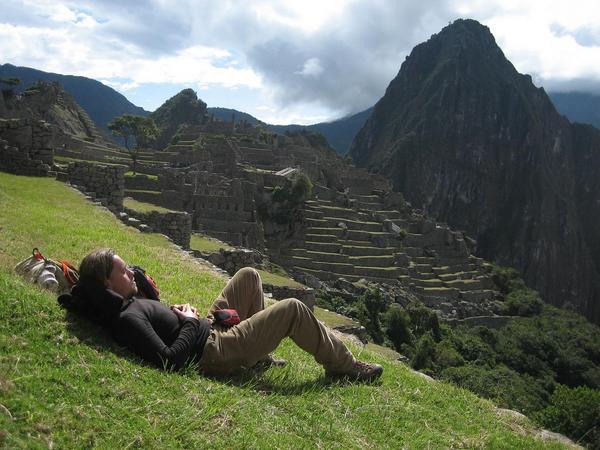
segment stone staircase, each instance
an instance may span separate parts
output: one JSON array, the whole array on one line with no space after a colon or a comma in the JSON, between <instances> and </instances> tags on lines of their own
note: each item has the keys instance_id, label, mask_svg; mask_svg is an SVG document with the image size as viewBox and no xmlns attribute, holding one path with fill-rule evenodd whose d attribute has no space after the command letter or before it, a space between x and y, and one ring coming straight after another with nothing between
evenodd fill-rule
<instances>
[{"instance_id":1,"label":"stone staircase","mask_svg":"<svg viewBox=\"0 0 600 450\"><path fill-rule=\"evenodd\" d=\"M396 264L397 248L390 246L381 246L388 239L393 239L393 234L385 230L382 223L373 222L370 215L353 209L337 206L333 200L317 200L308 201L304 209L305 225L304 241L299 243L295 248L289 249L289 259L295 269L314 275L323 280L333 280L343 277L350 281L357 281L364 278L374 281L390 283L396 281L400 275L408 274L408 269Z\"/></svg>"},{"instance_id":2,"label":"stone staircase","mask_svg":"<svg viewBox=\"0 0 600 450\"><path fill-rule=\"evenodd\" d=\"M437 224L415 213L405 213L385 207L379 194L348 194L343 206L337 199L318 198L307 202L303 210L304 220L304 238L283 254L293 269L313 275L322 280L331 281L342 277L353 282L363 279L389 284L397 282L410 289L428 306L451 315L460 302L478 303L494 300L498 294L494 289L494 284L488 272L489 266L481 259L470 255L461 233L454 232L444 225ZM318 185L316 190L321 194L328 189ZM321 197L334 197L329 194Z\"/></svg>"}]
</instances>

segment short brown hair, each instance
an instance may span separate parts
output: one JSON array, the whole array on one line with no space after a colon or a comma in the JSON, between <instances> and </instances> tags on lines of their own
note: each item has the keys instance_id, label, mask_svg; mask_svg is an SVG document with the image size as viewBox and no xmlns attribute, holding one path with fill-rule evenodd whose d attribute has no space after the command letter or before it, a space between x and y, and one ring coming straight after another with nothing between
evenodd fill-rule
<instances>
[{"instance_id":1,"label":"short brown hair","mask_svg":"<svg viewBox=\"0 0 600 450\"><path fill-rule=\"evenodd\" d=\"M101 248L93 251L82 259L79 269L81 279L94 280L104 283L109 278L113 268L113 264L115 252L112 248Z\"/></svg>"}]
</instances>

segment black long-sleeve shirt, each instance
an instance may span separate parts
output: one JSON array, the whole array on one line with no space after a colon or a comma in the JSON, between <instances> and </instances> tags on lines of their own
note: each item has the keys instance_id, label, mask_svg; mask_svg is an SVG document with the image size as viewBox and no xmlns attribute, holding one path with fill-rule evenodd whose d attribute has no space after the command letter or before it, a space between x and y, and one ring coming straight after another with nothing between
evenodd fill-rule
<instances>
[{"instance_id":1,"label":"black long-sleeve shirt","mask_svg":"<svg viewBox=\"0 0 600 450\"><path fill-rule=\"evenodd\" d=\"M142 358L161 367L172 367L176 369L181 367L189 360L200 360L204 346L211 332L210 322L206 319L187 318L182 321L169 307L158 301L146 299L132 298L122 309L114 325L115 336L118 341L132 350Z\"/></svg>"}]
</instances>

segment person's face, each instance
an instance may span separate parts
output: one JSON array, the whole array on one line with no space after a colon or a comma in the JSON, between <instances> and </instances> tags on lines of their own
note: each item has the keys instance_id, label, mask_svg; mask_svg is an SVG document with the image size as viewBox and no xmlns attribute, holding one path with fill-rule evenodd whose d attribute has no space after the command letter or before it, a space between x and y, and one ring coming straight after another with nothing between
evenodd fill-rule
<instances>
[{"instance_id":1,"label":"person's face","mask_svg":"<svg viewBox=\"0 0 600 450\"><path fill-rule=\"evenodd\" d=\"M113 268L109 277L106 282L106 287L119 294L126 299L130 298L138 292L137 286L134 279L133 271L130 270L122 259L118 255L114 255L113 260Z\"/></svg>"}]
</instances>

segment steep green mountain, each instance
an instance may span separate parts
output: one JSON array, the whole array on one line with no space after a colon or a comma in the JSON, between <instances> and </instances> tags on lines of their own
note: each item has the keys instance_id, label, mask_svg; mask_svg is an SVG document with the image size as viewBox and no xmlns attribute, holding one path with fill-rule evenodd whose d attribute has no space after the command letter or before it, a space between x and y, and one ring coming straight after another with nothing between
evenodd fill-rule
<instances>
[{"instance_id":1,"label":"steep green mountain","mask_svg":"<svg viewBox=\"0 0 600 450\"><path fill-rule=\"evenodd\" d=\"M130 102L120 93L98 81L86 77L56 74L25 67L19 67L9 64L2 64L0 68L0 78L8 78L13 77L18 78L22 81L15 91L21 92L38 81L58 81L64 88L87 113L94 122L105 130L108 122L117 116L126 113L146 116L148 112Z\"/></svg>"},{"instance_id":2,"label":"steep green mountain","mask_svg":"<svg viewBox=\"0 0 600 450\"><path fill-rule=\"evenodd\" d=\"M600 163L600 131L590 126L572 125L558 113L543 89L534 86L529 76L518 73L499 48L488 28L472 20L457 20L414 49L354 140L350 152L356 164L388 177L413 205L456 228L465 230L478 239L478 255L519 269L528 284L539 290L545 300L559 306L571 305L595 322L600 322L600 232L597 227L600 216L600 182L594 174Z\"/></svg>"},{"instance_id":3,"label":"steep green mountain","mask_svg":"<svg viewBox=\"0 0 600 450\"><path fill-rule=\"evenodd\" d=\"M173 136L177 131L181 125L186 124L191 125L203 123L206 119L207 107L205 103L197 97L196 93L191 89L185 89L169 99L149 116L157 123L160 133L153 146L159 150L165 148L170 142Z\"/></svg>"}]
</instances>

